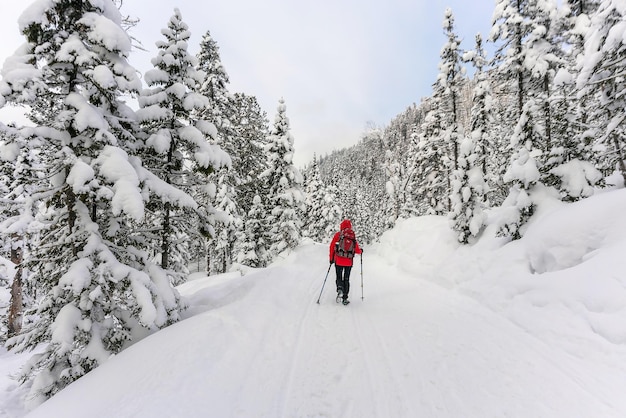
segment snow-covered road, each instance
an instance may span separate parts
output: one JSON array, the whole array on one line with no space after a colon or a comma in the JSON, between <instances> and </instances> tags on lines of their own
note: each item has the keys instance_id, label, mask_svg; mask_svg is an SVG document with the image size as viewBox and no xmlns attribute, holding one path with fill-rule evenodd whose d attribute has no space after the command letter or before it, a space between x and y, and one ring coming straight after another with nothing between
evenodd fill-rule
<instances>
[{"instance_id":1,"label":"snow-covered road","mask_svg":"<svg viewBox=\"0 0 626 418\"><path fill-rule=\"evenodd\" d=\"M91 417L360 417L618 417L624 411L595 379L583 359L573 357L557 347L551 347L531 333L465 295L431 282L426 267L419 278L402 272L374 252L364 253L364 301L361 297L359 262L353 270L351 304L346 306L334 302L334 273L332 269L319 306L316 302L326 271L326 247L310 243L270 268L239 277L232 275L194 280L180 288L192 305L189 318L136 344L35 410L32 416L83 417L88 410Z\"/></svg>"}]
</instances>

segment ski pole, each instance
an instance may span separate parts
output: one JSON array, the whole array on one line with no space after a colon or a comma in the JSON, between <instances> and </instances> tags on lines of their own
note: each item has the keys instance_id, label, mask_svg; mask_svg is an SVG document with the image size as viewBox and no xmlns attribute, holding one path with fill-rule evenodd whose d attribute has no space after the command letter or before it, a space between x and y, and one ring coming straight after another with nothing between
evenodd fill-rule
<instances>
[{"instance_id":1,"label":"ski pole","mask_svg":"<svg viewBox=\"0 0 626 418\"><path fill-rule=\"evenodd\" d=\"M361 281L362 297L362 301L364 298L363 291L364 293L363 286L363 257L361 252L360 256L361 272Z\"/></svg>"},{"instance_id":2,"label":"ski pole","mask_svg":"<svg viewBox=\"0 0 626 418\"><path fill-rule=\"evenodd\" d=\"M330 264L321 289L320 294L317 301L317 304L320 304L320 301L323 290L328 276L331 268L332 266L332 264Z\"/></svg>"}]
</instances>

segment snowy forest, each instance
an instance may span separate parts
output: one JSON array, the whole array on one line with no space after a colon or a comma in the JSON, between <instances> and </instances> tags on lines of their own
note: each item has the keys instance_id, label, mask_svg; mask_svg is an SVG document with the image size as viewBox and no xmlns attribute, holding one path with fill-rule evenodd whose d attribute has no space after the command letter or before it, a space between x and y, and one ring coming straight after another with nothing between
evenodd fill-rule
<instances>
[{"instance_id":1,"label":"snowy forest","mask_svg":"<svg viewBox=\"0 0 626 418\"><path fill-rule=\"evenodd\" d=\"M0 285L10 290L10 305L2 309L2 341L10 350L27 351L42 347L21 370L20 382L27 385L35 402L42 402L138 340L178 321L185 306L176 289L194 269L216 275L242 267L265 267L307 239L327 243L343 218L351 218L362 242L373 242L400 220L423 215L446 215L459 243L471 245L482 233L488 211L500 214L499 236L518 240L546 194L568 203L586 198L602 187L624 187L626 176L626 4L609 0L496 0L491 31L462 49L452 9L443 11L440 61L431 96L422 98L384 126L368 128L357 145L315 158L306 168L293 166L294 148L286 102L279 100L270 120L253 95L229 91L229 78L221 62L218 45L205 28L188 28L179 9L166 17L152 69L140 76L128 61L137 42L127 34L134 21L126 17L120 0L36 1L24 11L19 23L26 42L4 63L0 72L0 106L22 106L30 122L23 126L0 123L0 256L14 267L0 269ZM191 31L205 31L197 55L189 53Z\"/></svg>"}]
</instances>

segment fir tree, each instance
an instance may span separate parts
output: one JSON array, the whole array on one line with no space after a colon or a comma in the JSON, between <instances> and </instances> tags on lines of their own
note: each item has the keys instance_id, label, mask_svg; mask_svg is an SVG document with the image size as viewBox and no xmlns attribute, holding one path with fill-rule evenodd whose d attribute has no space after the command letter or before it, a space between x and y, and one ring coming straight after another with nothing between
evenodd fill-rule
<instances>
[{"instance_id":1,"label":"fir tree","mask_svg":"<svg viewBox=\"0 0 626 418\"><path fill-rule=\"evenodd\" d=\"M440 55L441 59L439 66L439 73L435 87L436 93L441 97L440 106L437 110L442 113L443 126L445 126L444 143L449 149L448 153L450 162L449 172L457 168L457 162L459 154L459 146L460 140L463 136L463 127L459 119L459 110L460 92L464 74L460 46L460 41L455 33L454 23L454 19L451 8L446 8L443 27L447 40L443 47Z\"/></svg>"},{"instance_id":2,"label":"fir tree","mask_svg":"<svg viewBox=\"0 0 626 418\"><path fill-rule=\"evenodd\" d=\"M563 63L554 78L552 105L554 114L552 128L555 143L551 149L545 166L546 176L545 183L557 187L563 200L573 201L592 195L595 187L603 185L603 177L595 166L601 166L603 158L594 145L598 134L591 122L596 119L589 110L596 107L597 101L593 95L578 95L576 80L580 70L577 63L584 59L584 37L590 26L589 16L598 8L598 1L579 0L570 2L563 8L567 13L556 21L557 25L554 31L562 35L562 42L569 46L562 55Z\"/></svg>"},{"instance_id":3,"label":"fir tree","mask_svg":"<svg viewBox=\"0 0 626 418\"><path fill-rule=\"evenodd\" d=\"M421 127L421 131L418 137L417 154L416 164L419 172L423 174L416 191L419 200L424 207L419 211L424 214L433 214L440 215L445 213L449 198L449 156L446 149L441 140L443 133L441 114L439 110L440 97L434 94L429 103L430 108Z\"/></svg>"},{"instance_id":4,"label":"fir tree","mask_svg":"<svg viewBox=\"0 0 626 418\"><path fill-rule=\"evenodd\" d=\"M614 170L621 176L620 183L624 184L626 180L626 148L624 138L626 134L626 101L623 92L626 87L626 81L624 77L624 68L626 64L626 41L624 37L624 19L626 19L626 10L615 1L602 1L595 12L591 17L590 26L585 36L584 53L579 65L577 82L579 96L595 104L588 110L590 123L596 139L596 147L602 149L604 155L602 168L606 171Z\"/></svg>"},{"instance_id":5,"label":"fir tree","mask_svg":"<svg viewBox=\"0 0 626 418\"><path fill-rule=\"evenodd\" d=\"M300 172L293 164L294 140L290 130L289 121L286 115L286 107L283 99L280 99L273 128L270 133L269 142L266 148L268 163L268 168L261 176L267 183L270 213L268 217L270 252L275 256L287 249L293 249L300 243L302 222L298 215L304 203L304 197L301 189L303 180Z\"/></svg>"},{"instance_id":6,"label":"fir tree","mask_svg":"<svg viewBox=\"0 0 626 418\"><path fill-rule=\"evenodd\" d=\"M188 27L183 21L179 10L175 9L167 27L161 31L166 40L157 42L158 54L152 61L154 68L146 73L145 79L150 89L143 91L139 101L141 109L137 112L149 136L146 142L148 148L143 156L145 164L166 183L198 198L198 189L207 185L207 174L215 169L229 164L229 158L218 146L209 144L208 139L216 134L215 126L205 120L194 120L192 113L204 109L210 104L208 98L197 91L204 80L204 73L195 70L196 60L187 50L190 33ZM174 283L185 281L190 260L189 241L195 233L196 227L188 221L195 214L204 218L199 221L200 225L212 224L210 202L196 202L192 199L176 200L169 198L151 206L157 223L160 242L161 267L169 271ZM204 210L197 210L200 203Z\"/></svg>"},{"instance_id":7,"label":"fir tree","mask_svg":"<svg viewBox=\"0 0 626 418\"><path fill-rule=\"evenodd\" d=\"M325 226L323 221L322 212L325 208L324 195L324 188L321 182L319 169L316 155L314 155L312 165L305 174L305 185L306 207L304 215L304 235L316 241L320 242L325 234Z\"/></svg>"},{"instance_id":8,"label":"fir tree","mask_svg":"<svg viewBox=\"0 0 626 418\"><path fill-rule=\"evenodd\" d=\"M210 177L212 181L217 183L217 193L212 203L219 210L226 211L221 217L222 221L215 224L215 234L208 243L210 265L207 267L211 273L222 273L226 271L233 261L233 254L235 243L239 228L243 228L242 216L237 188L242 184L248 173L244 172L241 155L247 155L252 144L242 137L233 122L236 117L237 108L234 98L228 91L229 78L221 60L217 44L208 31L202 38L197 56L198 62L197 68L205 73L206 77L200 88L200 92L208 98L208 104L201 112L202 117L213 122L217 128L217 135L216 142L231 155L232 163L231 167L222 169L214 173Z\"/></svg>"},{"instance_id":9,"label":"fir tree","mask_svg":"<svg viewBox=\"0 0 626 418\"><path fill-rule=\"evenodd\" d=\"M267 167L267 163L263 149L268 137L269 123L265 113L254 96L250 96L237 92L234 96L235 112L233 116L233 124L236 128L241 141L241 146L237 151L241 184L238 188L238 201L243 213L247 213L251 208L253 198L257 195L265 195L266 192L263 187L263 182L259 180L259 176Z\"/></svg>"},{"instance_id":10,"label":"fir tree","mask_svg":"<svg viewBox=\"0 0 626 418\"><path fill-rule=\"evenodd\" d=\"M476 70L474 92L471 113L471 131L461 144L457 168L453 174L452 191L451 197L452 209L450 216L453 224L453 229L458 232L458 240L466 244L471 236L476 236L482 228L484 221L483 209L486 205L486 198L487 187L485 180L487 173L487 158L488 149L492 148L492 142L489 135L492 122L490 88L484 68L487 62L480 35L476 35L476 50L466 55L464 59L472 61Z\"/></svg>"},{"instance_id":11,"label":"fir tree","mask_svg":"<svg viewBox=\"0 0 626 418\"><path fill-rule=\"evenodd\" d=\"M8 344L23 350L40 347L42 351L25 366L21 380L32 382L29 397L36 403L54 394L126 347L140 329L156 330L179 319L180 304L178 294L170 285L164 272L154 264L142 245L141 237L133 233L145 215L146 200L153 192L175 197L176 191L157 181L132 154L140 147L134 113L121 99L126 95L136 93L141 85L135 70L127 62L132 43L121 26L122 20L116 5L110 0L96 2L36 2L23 15L21 30L28 42L3 67L0 87L3 97L0 101L29 105L39 111L34 119L40 121L25 138L39 143L33 147L49 157L42 168L45 178L50 180L48 192L37 197L44 209L38 217L46 227L26 262L43 297L36 310L37 321L26 325ZM42 111L48 105L53 111Z\"/></svg>"},{"instance_id":12,"label":"fir tree","mask_svg":"<svg viewBox=\"0 0 626 418\"><path fill-rule=\"evenodd\" d=\"M539 108L533 100L528 100L524 108L511 140L513 148L517 149L511 159L511 163L504 176L504 182L510 184L510 192L503 204L505 216L499 230L500 235L518 239L522 236L522 228L535 211L536 204L532 201L531 191L538 183L541 177L536 157L542 153L536 147L538 140L544 137L538 124L534 123L533 116L539 112Z\"/></svg>"},{"instance_id":13,"label":"fir tree","mask_svg":"<svg viewBox=\"0 0 626 418\"><path fill-rule=\"evenodd\" d=\"M271 261L267 236L267 215L265 206L262 201L260 196L255 196L253 200L252 206L246 217L243 235L240 239L241 244L236 260L241 264L251 267L265 267Z\"/></svg>"}]
</instances>

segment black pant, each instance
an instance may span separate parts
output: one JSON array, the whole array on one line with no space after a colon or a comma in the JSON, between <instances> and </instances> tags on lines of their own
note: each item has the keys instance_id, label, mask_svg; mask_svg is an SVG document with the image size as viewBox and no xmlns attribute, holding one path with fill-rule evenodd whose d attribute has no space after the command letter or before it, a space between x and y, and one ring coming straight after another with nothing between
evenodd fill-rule
<instances>
[{"instance_id":1,"label":"black pant","mask_svg":"<svg viewBox=\"0 0 626 418\"><path fill-rule=\"evenodd\" d=\"M349 279L352 266L340 266L335 263L336 271L336 283L338 292L341 289L343 293L343 300L347 299L350 287Z\"/></svg>"}]
</instances>

